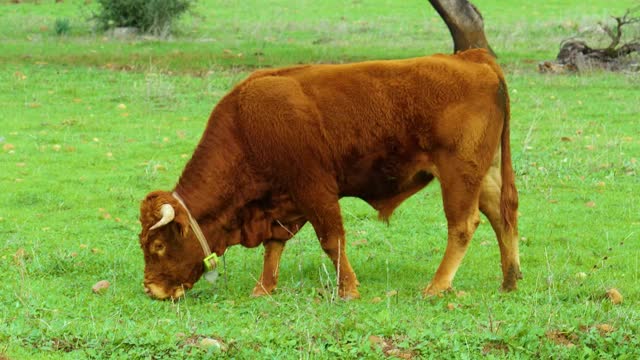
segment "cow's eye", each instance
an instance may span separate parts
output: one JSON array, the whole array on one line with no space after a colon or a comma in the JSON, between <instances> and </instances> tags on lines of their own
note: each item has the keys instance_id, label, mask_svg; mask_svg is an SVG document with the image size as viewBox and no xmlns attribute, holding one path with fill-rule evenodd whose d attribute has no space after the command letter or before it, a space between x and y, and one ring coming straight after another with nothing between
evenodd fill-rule
<instances>
[{"instance_id":1,"label":"cow's eye","mask_svg":"<svg viewBox=\"0 0 640 360\"><path fill-rule=\"evenodd\" d=\"M158 241L155 241L152 246L151 251L159 255L163 255L165 250L165 246L162 242Z\"/></svg>"}]
</instances>

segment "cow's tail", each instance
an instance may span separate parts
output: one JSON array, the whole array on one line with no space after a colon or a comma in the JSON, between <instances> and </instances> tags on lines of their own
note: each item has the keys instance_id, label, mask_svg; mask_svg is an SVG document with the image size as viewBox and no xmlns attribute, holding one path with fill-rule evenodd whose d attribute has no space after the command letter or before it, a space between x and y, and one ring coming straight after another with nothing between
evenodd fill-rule
<instances>
[{"instance_id":1,"label":"cow's tail","mask_svg":"<svg viewBox=\"0 0 640 360\"><path fill-rule=\"evenodd\" d=\"M504 119L501 137L501 175L502 181L500 203L500 211L503 223L506 231L517 231L517 221L518 195L515 183L515 177L512 165L510 142L510 104L508 90L505 82L503 76L500 76L500 81L498 93L499 101L503 108L504 115Z\"/></svg>"}]
</instances>

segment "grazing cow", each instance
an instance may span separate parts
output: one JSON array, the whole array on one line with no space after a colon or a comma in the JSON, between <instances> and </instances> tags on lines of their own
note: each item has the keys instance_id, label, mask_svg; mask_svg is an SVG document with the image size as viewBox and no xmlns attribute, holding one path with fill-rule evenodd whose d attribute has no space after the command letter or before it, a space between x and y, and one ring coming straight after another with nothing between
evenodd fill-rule
<instances>
[{"instance_id":1,"label":"grazing cow","mask_svg":"<svg viewBox=\"0 0 640 360\"><path fill-rule=\"evenodd\" d=\"M351 196L366 200L385 221L399 204L435 179L439 180L448 227L448 241L444 257L433 278L424 291L425 295L434 295L449 288L479 221L479 210L488 218L496 234L500 250L504 290L514 290L520 276L517 229L517 194L510 155L508 91L500 68L485 50L469 50L455 55L437 55L412 59L333 65L309 65L257 71L232 89L213 110L204 133L173 192L153 191L142 201L140 218L142 229L139 237L145 260L144 287L147 294L160 299L181 297L205 272L203 260L209 251L221 256L228 246L239 244L249 247L264 246L264 268L252 295L270 294L276 286L280 257L286 243L307 221L313 226L322 248L335 265L340 297L359 298L358 282L345 251L345 235L339 202L340 197Z\"/></svg>"}]
</instances>

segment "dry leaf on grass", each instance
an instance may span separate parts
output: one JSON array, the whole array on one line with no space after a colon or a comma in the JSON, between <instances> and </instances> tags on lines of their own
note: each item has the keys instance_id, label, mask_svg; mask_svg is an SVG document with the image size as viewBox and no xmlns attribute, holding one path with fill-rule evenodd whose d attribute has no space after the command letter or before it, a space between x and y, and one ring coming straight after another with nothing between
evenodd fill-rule
<instances>
[{"instance_id":1,"label":"dry leaf on grass","mask_svg":"<svg viewBox=\"0 0 640 360\"><path fill-rule=\"evenodd\" d=\"M612 289L607 290L606 295L608 297L612 304L616 305L622 303L623 301L623 297L621 293L616 289L614 288L610 288Z\"/></svg>"},{"instance_id":2,"label":"dry leaf on grass","mask_svg":"<svg viewBox=\"0 0 640 360\"><path fill-rule=\"evenodd\" d=\"M604 336L614 331L614 327L612 325L608 324L604 323L606 324L598 324L595 326L596 328L602 336Z\"/></svg>"},{"instance_id":3,"label":"dry leaf on grass","mask_svg":"<svg viewBox=\"0 0 640 360\"><path fill-rule=\"evenodd\" d=\"M101 280L92 286L92 291L97 294L100 294L106 292L110 285L109 281L105 280Z\"/></svg>"}]
</instances>

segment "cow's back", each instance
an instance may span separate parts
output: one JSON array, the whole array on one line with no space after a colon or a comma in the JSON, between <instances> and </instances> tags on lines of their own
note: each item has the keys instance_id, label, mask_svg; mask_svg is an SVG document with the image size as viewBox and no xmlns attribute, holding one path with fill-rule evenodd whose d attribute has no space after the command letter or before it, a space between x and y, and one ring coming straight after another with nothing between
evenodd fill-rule
<instances>
[{"instance_id":1,"label":"cow's back","mask_svg":"<svg viewBox=\"0 0 640 360\"><path fill-rule=\"evenodd\" d=\"M313 166L320 166L322 170L353 188L360 187L352 180L368 173L382 179L411 165L420 152L428 153L432 147L453 145L468 124L464 114L473 115L473 111L487 111L487 105L493 106L501 75L497 66L486 52L479 50L466 52L454 56L440 55L405 60L377 61L339 65L312 65L261 71L254 74L234 90L238 102L239 116L236 120L246 146L257 166L275 176L286 174L289 178L303 175ZM384 162L387 174L371 173L372 169L380 168ZM395 185L379 182L380 189ZM447 117L447 123L435 121ZM452 112L457 116L442 116ZM262 166L270 163L271 168Z\"/></svg>"}]
</instances>

